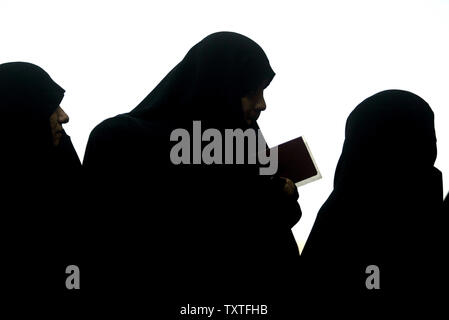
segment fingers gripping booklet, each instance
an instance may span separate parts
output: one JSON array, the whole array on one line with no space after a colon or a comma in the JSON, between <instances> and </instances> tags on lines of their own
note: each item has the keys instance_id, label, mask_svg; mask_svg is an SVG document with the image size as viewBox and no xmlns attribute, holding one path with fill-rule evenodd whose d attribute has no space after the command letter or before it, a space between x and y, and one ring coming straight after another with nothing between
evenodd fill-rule
<instances>
[{"instance_id":1,"label":"fingers gripping booklet","mask_svg":"<svg viewBox=\"0 0 449 320\"><path fill-rule=\"evenodd\" d=\"M270 148L270 152L276 148L278 153L278 166L277 175L279 176L288 178L294 182L298 187L317 180L321 178L321 175L315 161L309 148L303 137L299 137L281 144L276 147Z\"/></svg>"}]
</instances>

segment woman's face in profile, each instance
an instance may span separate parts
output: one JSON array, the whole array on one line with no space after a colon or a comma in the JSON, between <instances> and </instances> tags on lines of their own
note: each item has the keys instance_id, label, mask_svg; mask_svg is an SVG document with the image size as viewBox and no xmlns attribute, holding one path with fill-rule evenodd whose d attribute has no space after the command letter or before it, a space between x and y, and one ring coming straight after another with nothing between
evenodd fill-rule
<instances>
[{"instance_id":1,"label":"woman's face in profile","mask_svg":"<svg viewBox=\"0 0 449 320\"><path fill-rule=\"evenodd\" d=\"M257 89L252 91L243 97L241 98L241 102L243 113L244 119L248 125L252 125L257 120L260 115L260 113L266 109L266 106L264 98L263 93L265 86L261 84Z\"/></svg>"},{"instance_id":2,"label":"woman's face in profile","mask_svg":"<svg viewBox=\"0 0 449 320\"><path fill-rule=\"evenodd\" d=\"M60 106L58 106L58 108L51 115L49 119L52 137L53 146L58 146L60 142L63 133L63 129L62 124L66 123L70 120L68 116Z\"/></svg>"}]
</instances>

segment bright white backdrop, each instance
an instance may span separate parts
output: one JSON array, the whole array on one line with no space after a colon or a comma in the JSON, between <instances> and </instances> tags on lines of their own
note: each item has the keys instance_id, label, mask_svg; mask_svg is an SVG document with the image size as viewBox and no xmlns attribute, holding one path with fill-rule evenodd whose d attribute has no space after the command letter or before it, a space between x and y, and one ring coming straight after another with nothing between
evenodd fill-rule
<instances>
[{"instance_id":1,"label":"bright white backdrop","mask_svg":"<svg viewBox=\"0 0 449 320\"><path fill-rule=\"evenodd\" d=\"M259 123L269 144L274 145L301 135L305 135L324 178L299 189L303 218L293 230L301 248L307 238L318 210L331 191L334 171L343 143L345 121L350 111L365 98L381 90L395 88L412 91L424 98L435 111L439 153L436 165L449 176L449 53L449 1L424 0L326 1L191 1L105 1L51 1L0 0L0 63L10 61L28 61L40 65L67 91L62 105L72 119L66 128L82 160L88 136L93 127L105 118L131 110L145 97L194 44L210 33L226 30L245 34L260 44L267 54L277 75L266 91L267 110L262 114ZM445 176L445 194L448 190L449 179Z\"/></svg>"}]
</instances>

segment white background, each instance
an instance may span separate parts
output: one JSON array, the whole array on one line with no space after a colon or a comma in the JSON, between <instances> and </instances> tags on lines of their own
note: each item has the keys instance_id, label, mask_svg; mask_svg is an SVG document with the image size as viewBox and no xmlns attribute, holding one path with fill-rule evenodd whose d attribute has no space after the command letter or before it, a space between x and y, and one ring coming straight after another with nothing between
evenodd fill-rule
<instances>
[{"instance_id":1,"label":"white background","mask_svg":"<svg viewBox=\"0 0 449 320\"><path fill-rule=\"evenodd\" d=\"M233 31L241 33L258 42L265 51L277 75L265 92L267 109L258 121L270 146L301 135L305 136L324 178L299 189L303 218L293 230L301 248L313 224L317 212L332 190L333 175L342 147L346 119L351 110L364 99L381 90L393 88L409 90L419 95L429 103L435 112L438 143L438 157L436 166L449 176L449 130L446 123L449 119L449 1L397 1L393 0L357 1L167 1L60 1L40 1L0 0L0 63L11 61L27 61L40 65L67 91L62 105L72 119L66 128L82 160L88 136L93 127L104 119L133 109L183 57L192 46L208 34L218 31ZM445 194L449 182L445 176Z\"/></svg>"}]
</instances>

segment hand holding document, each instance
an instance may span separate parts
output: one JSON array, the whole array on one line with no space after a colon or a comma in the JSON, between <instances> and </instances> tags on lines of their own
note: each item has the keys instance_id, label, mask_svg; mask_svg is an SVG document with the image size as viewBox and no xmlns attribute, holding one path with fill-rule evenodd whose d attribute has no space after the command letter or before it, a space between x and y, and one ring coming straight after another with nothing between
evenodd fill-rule
<instances>
[{"instance_id":1,"label":"hand holding document","mask_svg":"<svg viewBox=\"0 0 449 320\"><path fill-rule=\"evenodd\" d=\"M288 178L294 182L297 187L298 187L317 180L321 178L321 175L312 155L308 146L303 137L299 137L281 144L276 147L269 149L272 150L277 147L278 151L278 169L277 174L278 176Z\"/></svg>"}]
</instances>

